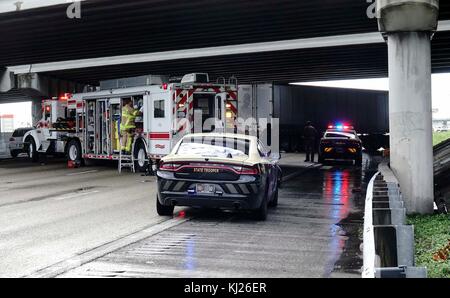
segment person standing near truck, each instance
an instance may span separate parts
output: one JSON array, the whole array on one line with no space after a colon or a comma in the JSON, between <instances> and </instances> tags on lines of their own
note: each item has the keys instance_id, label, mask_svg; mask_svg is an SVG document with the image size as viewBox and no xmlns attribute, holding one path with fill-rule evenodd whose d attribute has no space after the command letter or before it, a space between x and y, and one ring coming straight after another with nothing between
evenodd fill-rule
<instances>
[{"instance_id":1,"label":"person standing near truck","mask_svg":"<svg viewBox=\"0 0 450 298\"><path fill-rule=\"evenodd\" d=\"M317 131L312 125L311 121L307 121L307 122L304 128L304 133L303 133L306 156L305 162L314 162L315 148Z\"/></svg>"},{"instance_id":2,"label":"person standing near truck","mask_svg":"<svg viewBox=\"0 0 450 298\"><path fill-rule=\"evenodd\" d=\"M124 105L122 109L120 129L121 137L121 150L123 154L131 154L131 148L133 140L133 136L135 128L136 128L135 123L136 116L140 113L139 110L133 108L133 104L131 99L126 101L125 101Z\"/></svg>"}]
</instances>

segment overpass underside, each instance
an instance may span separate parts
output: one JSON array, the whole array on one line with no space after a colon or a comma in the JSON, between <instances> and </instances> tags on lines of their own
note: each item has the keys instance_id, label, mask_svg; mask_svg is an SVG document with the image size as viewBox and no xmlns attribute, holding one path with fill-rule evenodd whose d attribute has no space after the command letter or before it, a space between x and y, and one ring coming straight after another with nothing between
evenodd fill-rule
<instances>
[{"instance_id":1,"label":"overpass underside","mask_svg":"<svg viewBox=\"0 0 450 298\"><path fill-rule=\"evenodd\" d=\"M148 61L119 59L119 63L112 65L89 63L71 69L52 67L44 71L47 75L81 83L98 84L99 80L153 73L178 76L194 71L210 73L212 77L235 75L242 83L269 81L284 83L293 82L378 77L384 77L388 75L387 48L378 32L378 26L371 3L364 0L302 1L294 0L261 0L257 1L221 0L212 2L206 0L184 1L137 0L131 1L108 0L86 0L81 3L81 19L68 19L66 12L68 4L0 14L0 34L2 41L0 52L0 67L23 66L26 72L37 71L39 65L61 61L66 65L88 59L101 59L109 61L111 57L168 53L170 57L157 61ZM433 72L445 72L450 70L449 48L450 44L450 26L448 22L441 26L445 31L437 32L433 40L432 53ZM204 48L220 50L209 50L198 57L180 58L170 59L171 50L193 52ZM450 4L441 0L440 19L442 23L450 19ZM225 47L249 44L250 51L220 51ZM269 44L282 45L287 41L298 41L294 46L278 47ZM263 51L257 47L262 42Z\"/></svg>"}]
</instances>

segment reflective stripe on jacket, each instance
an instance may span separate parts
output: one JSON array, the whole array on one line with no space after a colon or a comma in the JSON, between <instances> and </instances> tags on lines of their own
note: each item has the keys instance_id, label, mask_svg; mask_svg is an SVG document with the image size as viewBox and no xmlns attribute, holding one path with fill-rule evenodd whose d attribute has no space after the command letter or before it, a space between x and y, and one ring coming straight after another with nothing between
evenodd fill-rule
<instances>
[{"instance_id":1,"label":"reflective stripe on jacket","mask_svg":"<svg viewBox=\"0 0 450 298\"><path fill-rule=\"evenodd\" d=\"M122 109L121 121L120 128L122 130L126 130L135 128L135 119L139 112L139 111L132 108L128 106L124 106Z\"/></svg>"}]
</instances>

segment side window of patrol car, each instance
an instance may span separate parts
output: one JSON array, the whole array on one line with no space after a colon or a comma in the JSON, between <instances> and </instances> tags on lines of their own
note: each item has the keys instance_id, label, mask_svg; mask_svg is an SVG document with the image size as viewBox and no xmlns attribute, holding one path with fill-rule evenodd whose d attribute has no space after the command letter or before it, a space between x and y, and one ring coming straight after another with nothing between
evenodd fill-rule
<instances>
[{"instance_id":1,"label":"side window of patrol car","mask_svg":"<svg viewBox=\"0 0 450 298\"><path fill-rule=\"evenodd\" d=\"M155 100L154 103L154 118L163 118L165 117L165 113L164 100Z\"/></svg>"}]
</instances>

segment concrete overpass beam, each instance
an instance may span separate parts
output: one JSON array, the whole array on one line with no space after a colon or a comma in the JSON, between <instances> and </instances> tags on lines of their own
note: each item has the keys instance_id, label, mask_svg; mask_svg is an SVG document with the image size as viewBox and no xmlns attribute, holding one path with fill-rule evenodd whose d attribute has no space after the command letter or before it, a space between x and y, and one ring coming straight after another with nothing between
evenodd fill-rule
<instances>
[{"instance_id":1,"label":"concrete overpass beam","mask_svg":"<svg viewBox=\"0 0 450 298\"><path fill-rule=\"evenodd\" d=\"M379 29L387 40L389 57L389 70L390 92L389 102L391 157L391 167L399 181L403 192L408 213L420 213L425 214L433 212L434 187L433 182L432 112L431 95L431 50L430 41L437 28L437 21L439 9L439 0L377 0L377 13Z\"/></svg>"},{"instance_id":2,"label":"concrete overpass beam","mask_svg":"<svg viewBox=\"0 0 450 298\"><path fill-rule=\"evenodd\" d=\"M14 84L14 74L12 73L8 70L7 69L3 70L0 69L0 92L4 92L8 91L13 88Z\"/></svg>"}]
</instances>

